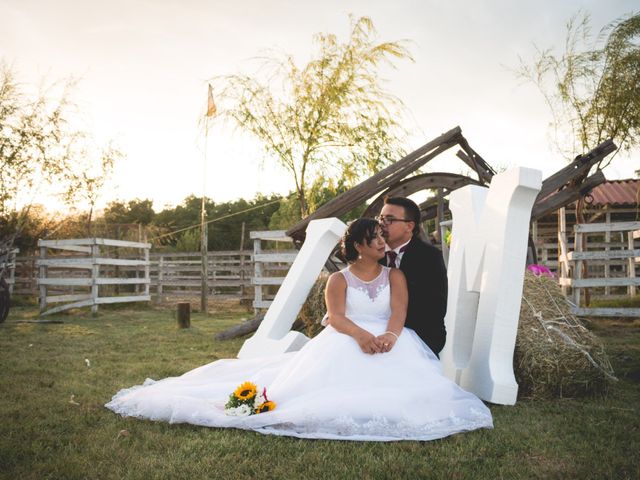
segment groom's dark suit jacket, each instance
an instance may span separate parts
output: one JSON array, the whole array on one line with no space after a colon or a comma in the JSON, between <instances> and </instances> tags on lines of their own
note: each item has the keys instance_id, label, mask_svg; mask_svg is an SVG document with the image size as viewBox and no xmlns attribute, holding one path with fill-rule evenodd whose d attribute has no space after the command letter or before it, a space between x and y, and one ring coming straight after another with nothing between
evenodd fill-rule
<instances>
[{"instance_id":1,"label":"groom's dark suit jacket","mask_svg":"<svg viewBox=\"0 0 640 480\"><path fill-rule=\"evenodd\" d=\"M436 355L443 349L446 339L446 331L444 322L447 306L447 295L448 285L446 269L441 252L435 247L426 243L415 236L408 244L401 259L400 268L405 275L407 281L409 298L405 326L414 330ZM383 261L386 265L386 257Z\"/></svg>"}]
</instances>

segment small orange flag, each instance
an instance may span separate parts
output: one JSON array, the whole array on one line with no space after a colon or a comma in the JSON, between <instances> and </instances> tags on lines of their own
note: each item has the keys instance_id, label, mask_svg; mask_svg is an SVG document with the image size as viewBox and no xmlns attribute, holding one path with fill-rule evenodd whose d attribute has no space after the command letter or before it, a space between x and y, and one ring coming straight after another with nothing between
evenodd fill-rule
<instances>
[{"instance_id":1,"label":"small orange flag","mask_svg":"<svg viewBox=\"0 0 640 480\"><path fill-rule=\"evenodd\" d=\"M206 115L208 117L214 117L217 111L217 108L213 98L213 90L210 84L208 86L208 105Z\"/></svg>"}]
</instances>

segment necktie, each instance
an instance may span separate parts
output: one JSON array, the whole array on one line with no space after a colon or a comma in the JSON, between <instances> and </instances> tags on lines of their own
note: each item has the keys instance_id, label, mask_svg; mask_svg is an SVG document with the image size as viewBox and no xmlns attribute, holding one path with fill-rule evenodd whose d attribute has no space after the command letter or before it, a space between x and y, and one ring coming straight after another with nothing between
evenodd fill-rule
<instances>
[{"instance_id":1,"label":"necktie","mask_svg":"<svg viewBox=\"0 0 640 480\"><path fill-rule=\"evenodd\" d=\"M398 254L394 251L390 250L386 252L387 258L387 266L394 268L396 267L396 263L395 262Z\"/></svg>"},{"instance_id":2,"label":"necktie","mask_svg":"<svg viewBox=\"0 0 640 480\"><path fill-rule=\"evenodd\" d=\"M399 249L399 253L397 253L393 250L389 250L385 252L387 256L387 266L394 268L396 268L396 260L399 254L405 251L408 245L404 245L403 247Z\"/></svg>"}]
</instances>

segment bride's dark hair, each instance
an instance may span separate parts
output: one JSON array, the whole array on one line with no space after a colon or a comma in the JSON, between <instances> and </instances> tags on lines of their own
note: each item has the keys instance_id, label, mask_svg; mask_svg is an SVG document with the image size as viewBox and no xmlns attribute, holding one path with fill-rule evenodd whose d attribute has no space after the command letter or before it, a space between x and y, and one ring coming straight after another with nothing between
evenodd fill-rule
<instances>
[{"instance_id":1,"label":"bride's dark hair","mask_svg":"<svg viewBox=\"0 0 640 480\"><path fill-rule=\"evenodd\" d=\"M379 226L377 221L370 218L360 218L351 223L343 236L341 246L341 251L347 262L352 263L358 258L359 254L355 247L356 243L361 245L365 244L370 245L375 235L376 228Z\"/></svg>"}]
</instances>

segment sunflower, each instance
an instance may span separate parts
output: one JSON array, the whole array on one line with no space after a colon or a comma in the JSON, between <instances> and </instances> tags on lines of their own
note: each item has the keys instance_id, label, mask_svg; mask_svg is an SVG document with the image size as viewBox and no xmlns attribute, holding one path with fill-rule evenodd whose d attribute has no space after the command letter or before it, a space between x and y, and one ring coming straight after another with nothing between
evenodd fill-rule
<instances>
[{"instance_id":1,"label":"sunflower","mask_svg":"<svg viewBox=\"0 0 640 480\"><path fill-rule=\"evenodd\" d=\"M267 412L275 409L277 407L276 406L275 402L271 401L266 401L256 408L255 411L256 414Z\"/></svg>"},{"instance_id":2,"label":"sunflower","mask_svg":"<svg viewBox=\"0 0 640 480\"><path fill-rule=\"evenodd\" d=\"M256 395L257 388L255 384L251 382L244 382L234 391L234 395L237 399L242 400L248 400L252 398Z\"/></svg>"}]
</instances>

